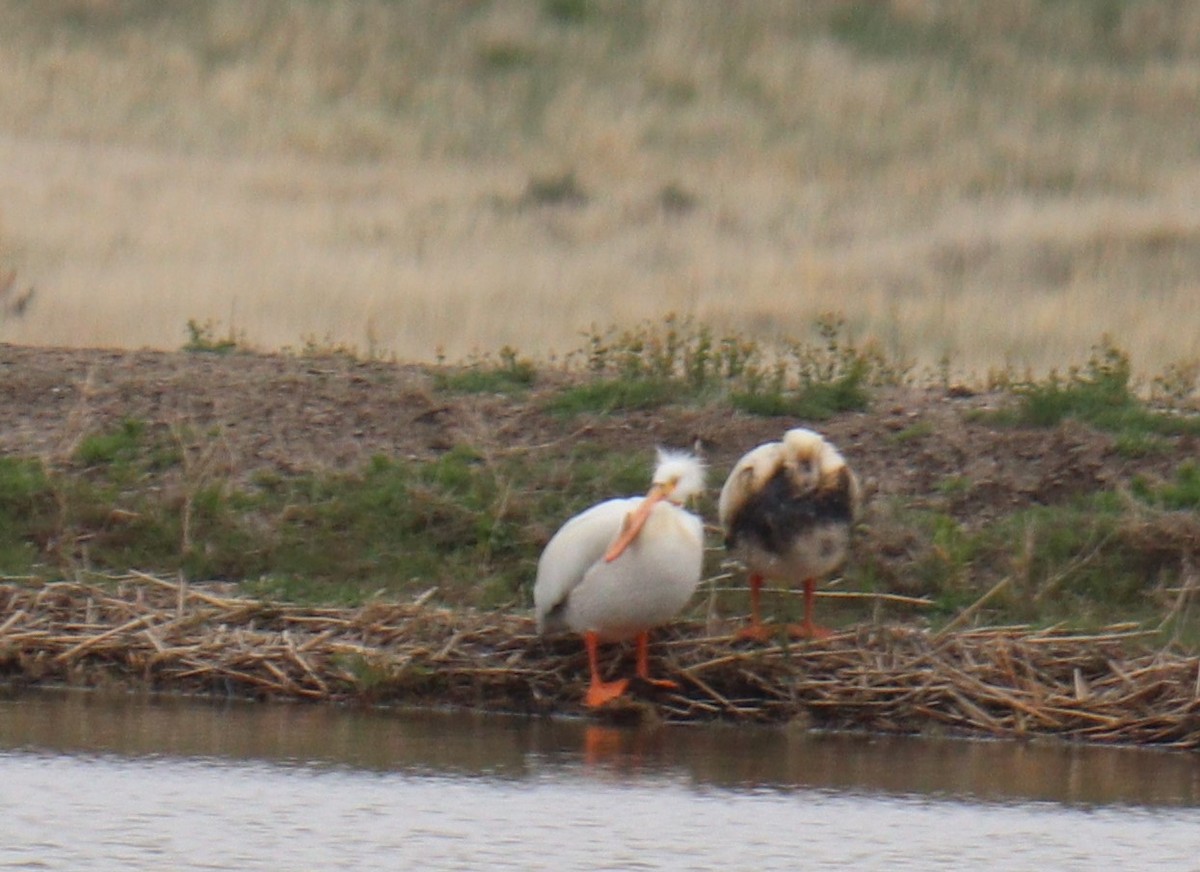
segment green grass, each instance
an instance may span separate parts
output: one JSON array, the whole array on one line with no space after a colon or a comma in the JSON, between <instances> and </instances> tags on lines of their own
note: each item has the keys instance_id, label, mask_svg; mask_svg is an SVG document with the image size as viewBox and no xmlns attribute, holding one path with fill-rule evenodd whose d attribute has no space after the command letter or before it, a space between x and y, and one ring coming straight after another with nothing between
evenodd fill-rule
<instances>
[{"instance_id":1,"label":"green grass","mask_svg":"<svg viewBox=\"0 0 1200 872\"><path fill-rule=\"evenodd\" d=\"M91 434L83 439L76 453L77 459L86 466L92 466L130 461L139 449L145 429L144 422L130 419L123 420L118 429L112 432Z\"/></svg>"},{"instance_id":2,"label":"green grass","mask_svg":"<svg viewBox=\"0 0 1200 872\"><path fill-rule=\"evenodd\" d=\"M537 370L532 361L520 357L516 349L506 346L500 350L498 361L487 357L473 360L461 368L439 367L433 374L435 386L439 389L455 393L479 393L520 394L532 387L537 377Z\"/></svg>"},{"instance_id":3,"label":"green grass","mask_svg":"<svg viewBox=\"0 0 1200 872\"><path fill-rule=\"evenodd\" d=\"M926 421L921 421L888 435L888 440L896 445L923 440L935 434L936 428L932 422Z\"/></svg>"},{"instance_id":4,"label":"green grass","mask_svg":"<svg viewBox=\"0 0 1200 872\"><path fill-rule=\"evenodd\" d=\"M829 20L829 30L835 38L867 56L890 58L910 57L914 54L965 54L968 42L946 24L918 25L909 17L897 16L888 5L868 0L852 0L837 5Z\"/></svg>"},{"instance_id":5,"label":"green grass","mask_svg":"<svg viewBox=\"0 0 1200 872\"><path fill-rule=\"evenodd\" d=\"M595 13L593 0L543 0L542 7L544 15L561 24L575 24L585 21Z\"/></svg>"},{"instance_id":6,"label":"green grass","mask_svg":"<svg viewBox=\"0 0 1200 872\"><path fill-rule=\"evenodd\" d=\"M871 580L876 589L927 596L934 601L934 608L919 612L936 626L953 618L1007 576L1009 584L982 610L980 621L1000 623L1018 622L1044 626L1060 622L1080 628L1093 628L1129 620L1158 620L1167 604L1162 581L1178 576L1183 554L1156 533L1158 518L1145 516L1114 491L1095 494L1070 504L1019 508L985 525L972 525L936 508L889 507L888 534L864 531L866 538L902 533L913 548L900 560L886 559L890 549L884 544L863 546L861 564L852 570ZM1167 508L1194 508L1200 504L1200 473L1186 465L1176 483L1143 490L1144 499ZM957 490L958 480L946 479L946 487Z\"/></svg>"},{"instance_id":7,"label":"green grass","mask_svg":"<svg viewBox=\"0 0 1200 872\"><path fill-rule=\"evenodd\" d=\"M1114 449L1123 456L1133 459L1169 453L1170 449L1170 444L1166 438L1155 433L1133 431L1118 433L1114 442Z\"/></svg>"},{"instance_id":8,"label":"green grass","mask_svg":"<svg viewBox=\"0 0 1200 872\"><path fill-rule=\"evenodd\" d=\"M950 498L967 495L974 485L969 477L961 475L950 475L938 481L934 486L935 491L939 494Z\"/></svg>"},{"instance_id":9,"label":"green grass","mask_svg":"<svg viewBox=\"0 0 1200 872\"><path fill-rule=\"evenodd\" d=\"M506 41L501 41L486 45L480 48L478 54L478 59L482 67L493 72L503 72L526 69L535 66L537 62L537 55L533 50L516 42Z\"/></svg>"},{"instance_id":10,"label":"green grass","mask_svg":"<svg viewBox=\"0 0 1200 872\"><path fill-rule=\"evenodd\" d=\"M1186 461L1177 468L1175 481L1153 484L1142 478L1135 478L1132 487L1134 494L1148 503L1169 510L1200 511L1200 464L1194 461Z\"/></svg>"},{"instance_id":11,"label":"green grass","mask_svg":"<svg viewBox=\"0 0 1200 872\"><path fill-rule=\"evenodd\" d=\"M863 382L864 374L860 369L856 369L829 382L811 382L793 390L772 388L730 394L730 402L737 409L754 415L781 417L785 416L815 421L826 420L841 412L865 410L868 406L870 397Z\"/></svg>"},{"instance_id":12,"label":"green grass","mask_svg":"<svg viewBox=\"0 0 1200 872\"><path fill-rule=\"evenodd\" d=\"M661 379L616 378L596 380L564 389L553 395L545 403L545 409L552 413L568 417L585 413L604 414L613 412L655 409L689 398L691 392L676 381Z\"/></svg>"},{"instance_id":13,"label":"green grass","mask_svg":"<svg viewBox=\"0 0 1200 872\"><path fill-rule=\"evenodd\" d=\"M47 520L53 515L55 504L49 486L46 472L39 461L20 458L0 457L0 567L3 571L21 574L28 572L39 556L37 543L46 539Z\"/></svg>"},{"instance_id":14,"label":"green grass","mask_svg":"<svg viewBox=\"0 0 1200 872\"><path fill-rule=\"evenodd\" d=\"M739 410L758 415L795 417L815 421L826 420L841 412L865 410L871 400L868 387L903 380L904 365L887 360L874 346L860 348L846 335L844 319L833 313L817 318L814 326L817 337L813 342L790 341L786 343L787 357L778 357L769 371L756 365L757 356L749 356L730 398L731 404Z\"/></svg>"},{"instance_id":15,"label":"green grass","mask_svg":"<svg viewBox=\"0 0 1200 872\"><path fill-rule=\"evenodd\" d=\"M81 569L121 573L132 568L198 578L238 580L251 592L303 601L357 603L374 596L409 597L436 586L440 602L488 607L525 604L540 550L562 520L613 493L635 494L646 490L653 460L649 454L598 452L585 445L549 462L525 455L490 461L468 445L459 445L430 462L376 458L359 471L260 476L251 484L237 485L219 476L198 476L186 469L178 452L174 465L162 463L176 437L124 423L114 433L97 435L95 443L105 450L90 450L64 467L46 471L39 462L0 458L0 573L72 573Z\"/></svg>"},{"instance_id":16,"label":"green grass","mask_svg":"<svg viewBox=\"0 0 1200 872\"><path fill-rule=\"evenodd\" d=\"M988 416L993 422L1045 427L1055 426L1068 419L1080 421L1099 429L1116 433L1123 438L1122 450L1130 455L1153 450L1153 435L1200 434L1200 417L1158 411L1149 407L1138 397L1131 384L1132 368L1128 355L1105 336L1093 349L1086 366L1071 368L1064 377L1054 372L1044 381L1019 383L1011 387L1017 399L1016 407Z\"/></svg>"}]
</instances>

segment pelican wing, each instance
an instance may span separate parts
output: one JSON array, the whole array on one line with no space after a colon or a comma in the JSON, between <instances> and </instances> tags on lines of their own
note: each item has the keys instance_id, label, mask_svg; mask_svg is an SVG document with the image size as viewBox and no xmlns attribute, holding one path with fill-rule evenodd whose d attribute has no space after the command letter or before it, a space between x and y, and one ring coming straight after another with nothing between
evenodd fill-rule
<instances>
[{"instance_id":1,"label":"pelican wing","mask_svg":"<svg viewBox=\"0 0 1200 872\"><path fill-rule=\"evenodd\" d=\"M641 497L609 500L594 506L568 520L556 533L546 546L539 560L534 591L534 602L539 631L559 629L555 618L566 602L572 590L580 584L591 567L602 559L606 550L619 533L626 517L641 501Z\"/></svg>"},{"instance_id":2,"label":"pelican wing","mask_svg":"<svg viewBox=\"0 0 1200 872\"><path fill-rule=\"evenodd\" d=\"M745 454L737 463L725 482L719 497L718 506L719 522L728 529L734 517L752 494L763 486L774 473L782 462L782 444L777 441L760 445Z\"/></svg>"}]
</instances>

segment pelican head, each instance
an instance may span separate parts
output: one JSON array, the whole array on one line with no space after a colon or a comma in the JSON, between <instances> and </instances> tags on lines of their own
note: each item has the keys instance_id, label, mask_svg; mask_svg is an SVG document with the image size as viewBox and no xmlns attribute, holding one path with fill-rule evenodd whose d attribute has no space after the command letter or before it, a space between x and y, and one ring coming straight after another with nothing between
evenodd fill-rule
<instances>
[{"instance_id":1,"label":"pelican head","mask_svg":"<svg viewBox=\"0 0 1200 872\"><path fill-rule=\"evenodd\" d=\"M814 488L824 479L830 479L846 466L845 462L841 454L819 434L806 428L795 428L786 432L782 441L784 458L783 462L797 482Z\"/></svg>"},{"instance_id":2,"label":"pelican head","mask_svg":"<svg viewBox=\"0 0 1200 872\"><path fill-rule=\"evenodd\" d=\"M690 499L698 496L704 491L706 470L702 460L688 452L659 448L657 454L658 460L652 479L652 486L663 491L665 498L676 505L682 505Z\"/></svg>"},{"instance_id":3,"label":"pelican head","mask_svg":"<svg viewBox=\"0 0 1200 872\"><path fill-rule=\"evenodd\" d=\"M696 456L683 452L659 448L657 464L649 491L636 510L628 515L620 534L605 554L605 562L611 562L621 555L638 536L658 503L666 501L676 506L682 506L688 499L698 496L704 489L705 467Z\"/></svg>"}]
</instances>

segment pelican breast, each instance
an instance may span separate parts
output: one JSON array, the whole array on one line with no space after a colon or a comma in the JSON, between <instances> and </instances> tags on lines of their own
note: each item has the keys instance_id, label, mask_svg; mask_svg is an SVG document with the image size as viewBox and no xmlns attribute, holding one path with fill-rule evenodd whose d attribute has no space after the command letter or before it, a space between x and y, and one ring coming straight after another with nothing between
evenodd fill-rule
<instances>
[{"instance_id":1,"label":"pelican breast","mask_svg":"<svg viewBox=\"0 0 1200 872\"><path fill-rule=\"evenodd\" d=\"M782 468L760 488L747 496L726 525L726 545L740 554L749 567L767 576L797 578L827 574L839 568L846 560L854 512L854 480L848 468L843 467L829 484L812 491L799 492L790 476Z\"/></svg>"},{"instance_id":2,"label":"pelican breast","mask_svg":"<svg viewBox=\"0 0 1200 872\"><path fill-rule=\"evenodd\" d=\"M626 516L637 508L642 498L608 500L569 520L548 543L539 562L533 598L540 631L549 632L568 629L578 632L593 631L607 641L619 641L668 621L684 607L698 585L703 563L703 526L699 517L666 501L655 506L639 536L613 562L605 562L603 554L620 533Z\"/></svg>"}]
</instances>

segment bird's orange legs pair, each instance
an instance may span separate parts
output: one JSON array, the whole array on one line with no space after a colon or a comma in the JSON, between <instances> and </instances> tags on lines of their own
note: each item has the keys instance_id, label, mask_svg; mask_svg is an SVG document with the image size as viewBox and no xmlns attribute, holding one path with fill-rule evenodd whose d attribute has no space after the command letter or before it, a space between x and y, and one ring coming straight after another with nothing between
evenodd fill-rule
<instances>
[{"instance_id":1,"label":"bird's orange legs pair","mask_svg":"<svg viewBox=\"0 0 1200 872\"><path fill-rule=\"evenodd\" d=\"M760 603L763 578L759 573L751 573L749 577L751 614L749 624L739 629L735 634L735 639L747 639L764 643L770 640L773 633L772 628L761 621ZM820 639L829 638L832 634L832 630L813 624L812 617L815 600L815 579L807 577L804 581L804 616L801 624L790 624L787 629L790 635L797 638Z\"/></svg>"},{"instance_id":2,"label":"bird's orange legs pair","mask_svg":"<svg viewBox=\"0 0 1200 872\"><path fill-rule=\"evenodd\" d=\"M595 632L589 631L584 633L584 640L588 655L591 679L585 700L587 706L593 708L599 707L619 697L626 691L629 679L620 679L613 681L604 681L600 676L598 651L599 639ZM644 631L636 635L637 655L636 673L639 678L653 686L666 689L677 689L679 684L671 680L652 678L649 674L648 649L648 632Z\"/></svg>"}]
</instances>

